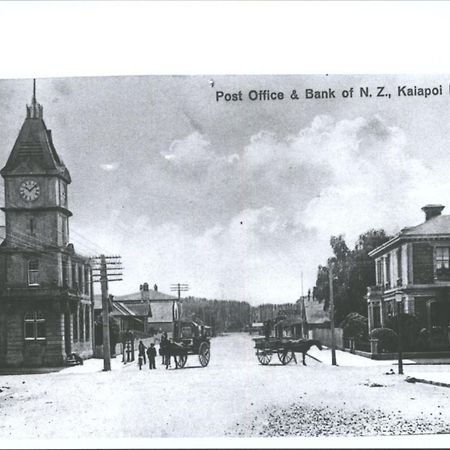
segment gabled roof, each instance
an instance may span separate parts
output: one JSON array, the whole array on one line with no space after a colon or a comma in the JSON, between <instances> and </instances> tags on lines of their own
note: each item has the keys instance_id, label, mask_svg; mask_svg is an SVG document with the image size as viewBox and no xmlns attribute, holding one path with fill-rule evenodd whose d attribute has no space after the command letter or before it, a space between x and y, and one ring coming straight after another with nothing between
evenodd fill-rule
<instances>
[{"instance_id":1,"label":"gabled roof","mask_svg":"<svg viewBox=\"0 0 450 450\"><path fill-rule=\"evenodd\" d=\"M36 101L34 92L31 106L27 106L27 116L24 122L5 166L0 172L4 176L19 174L23 173L27 175L33 173L59 176L69 183L71 182L70 175L66 167L61 159L58 155L54 146L51 133L47 128L43 119L43 108Z\"/></svg>"},{"instance_id":2,"label":"gabled roof","mask_svg":"<svg viewBox=\"0 0 450 450\"><path fill-rule=\"evenodd\" d=\"M145 298L151 301L176 300L177 297L157 291L150 289L144 292ZM114 300L119 301L136 301L142 299L142 291L137 292L121 296L114 297Z\"/></svg>"},{"instance_id":3,"label":"gabled roof","mask_svg":"<svg viewBox=\"0 0 450 450\"><path fill-rule=\"evenodd\" d=\"M141 303L131 304L130 303L126 304L122 302L113 301L112 305L114 309L112 312L113 315L145 317L150 316L151 318L151 310L150 306L148 302Z\"/></svg>"},{"instance_id":4,"label":"gabled roof","mask_svg":"<svg viewBox=\"0 0 450 450\"><path fill-rule=\"evenodd\" d=\"M438 215L438 216L431 218L420 224L415 226L403 228L398 234L391 239L380 246L369 252L369 256L374 257L384 253L396 245L400 244L400 242L426 238L431 239L450 239L450 215Z\"/></svg>"}]
</instances>

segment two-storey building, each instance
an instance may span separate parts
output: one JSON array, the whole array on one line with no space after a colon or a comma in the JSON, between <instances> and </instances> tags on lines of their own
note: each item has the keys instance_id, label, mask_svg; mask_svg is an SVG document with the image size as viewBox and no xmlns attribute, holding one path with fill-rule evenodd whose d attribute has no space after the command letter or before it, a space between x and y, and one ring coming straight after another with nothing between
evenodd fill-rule
<instances>
[{"instance_id":1,"label":"two-storey building","mask_svg":"<svg viewBox=\"0 0 450 450\"><path fill-rule=\"evenodd\" d=\"M0 172L4 180L5 202L3 209L5 216L5 237L0 246L0 366L62 366L70 353L77 353L84 358L92 356L93 308L90 259L76 253L69 239L69 219L72 215L68 205L68 186L71 182L70 174L56 151L51 134L43 119L43 107L37 102L34 89L31 105L27 106L26 117L6 164Z\"/></svg>"},{"instance_id":2,"label":"two-storey building","mask_svg":"<svg viewBox=\"0 0 450 450\"><path fill-rule=\"evenodd\" d=\"M370 252L369 256L375 259L376 277L376 286L369 287L367 295L369 326L369 330L384 326L388 317L397 314L399 310L405 313L414 315L422 328L439 332L444 340L448 340L448 327L450 323L450 215L442 215L443 205L427 205L422 208L425 214L425 222L416 226L403 228L397 235L382 245Z\"/></svg>"}]
</instances>

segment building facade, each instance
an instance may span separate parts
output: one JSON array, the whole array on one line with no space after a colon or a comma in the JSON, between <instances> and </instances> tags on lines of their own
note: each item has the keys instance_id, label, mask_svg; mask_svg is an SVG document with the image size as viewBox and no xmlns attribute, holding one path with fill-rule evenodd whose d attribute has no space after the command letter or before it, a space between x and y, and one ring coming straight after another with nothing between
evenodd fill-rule
<instances>
[{"instance_id":1,"label":"building facade","mask_svg":"<svg viewBox=\"0 0 450 450\"><path fill-rule=\"evenodd\" d=\"M119 323L120 331L138 331L151 336L160 330L165 331L169 334L173 333L174 322L181 318L181 304L176 297L160 292L156 284L151 290L147 282L140 286L139 292L129 294L121 296L113 296L111 304L112 308L111 313Z\"/></svg>"},{"instance_id":2,"label":"building facade","mask_svg":"<svg viewBox=\"0 0 450 450\"><path fill-rule=\"evenodd\" d=\"M442 215L443 205L427 205L421 209L425 212L425 222L417 226L404 228L393 238L369 253L375 260L376 274L376 286L369 287L367 292L369 332L375 328L384 327L388 318L401 312L414 315L422 329L427 329L430 333L434 347L444 347L449 345L448 328L450 324L450 215Z\"/></svg>"},{"instance_id":3,"label":"building facade","mask_svg":"<svg viewBox=\"0 0 450 450\"><path fill-rule=\"evenodd\" d=\"M43 119L43 108L36 100L34 87L32 102L26 109L26 117L6 164L0 172L4 180L5 202L3 209L5 216L5 237L0 247L0 366L59 366L64 364L69 354L76 353L85 359L93 355L93 305L90 260L76 253L69 237L69 219L72 215L68 205L68 186L71 182L70 174L54 147L52 136Z\"/></svg>"}]
</instances>

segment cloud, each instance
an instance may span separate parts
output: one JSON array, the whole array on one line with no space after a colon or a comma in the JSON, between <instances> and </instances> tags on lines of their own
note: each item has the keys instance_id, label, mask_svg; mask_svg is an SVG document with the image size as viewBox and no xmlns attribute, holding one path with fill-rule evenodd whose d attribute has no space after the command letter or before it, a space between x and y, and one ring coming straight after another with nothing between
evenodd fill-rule
<instances>
[{"instance_id":1,"label":"cloud","mask_svg":"<svg viewBox=\"0 0 450 450\"><path fill-rule=\"evenodd\" d=\"M228 155L206 136L196 132L172 143L168 151L162 153L166 163L162 170L167 179L184 177L182 183L168 183L161 198L161 211L173 206L166 198L186 198L185 206L176 205L177 210L168 215L164 223L158 223L153 215L137 214L130 226L118 216L100 228L99 242L104 242L105 235L114 242L116 252L123 253L125 264L133 268L126 275L128 293L145 281L158 284L164 291L172 282L188 282L193 294L214 298L226 293L227 298L280 302L294 301L301 293L301 273L304 279L305 291L314 285L318 265L324 263L331 252L329 241L331 235L344 233L350 247L359 235L371 228L384 228L391 233L422 220L420 208L425 203L443 202L442 189L450 189L447 179L448 167L442 167L439 173L408 153L408 140L403 130L387 123L380 116L360 117L336 121L332 116L317 116L295 134L283 136L264 130L254 134L243 148L233 148Z\"/></svg>"},{"instance_id":2,"label":"cloud","mask_svg":"<svg viewBox=\"0 0 450 450\"><path fill-rule=\"evenodd\" d=\"M185 167L187 171L203 168L211 163L217 156L215 152L211 149L210 142L201 134L197 130L183 139L173 141L170 146L168 151L160 153L168 161L179 167L181 166Z\"/></svg>"},{"instance_id":3,"label":"cloud","mask_svg":"<svg viewBox=\"0 0 450 450\"><path fill-rule=\"evenodd\" d=\"M119 168L120 164L117 162L110 162L112 163L108 163L100 164L100 168L103 170L108 172L117 170Z\"/></svg>"}]
</instances>

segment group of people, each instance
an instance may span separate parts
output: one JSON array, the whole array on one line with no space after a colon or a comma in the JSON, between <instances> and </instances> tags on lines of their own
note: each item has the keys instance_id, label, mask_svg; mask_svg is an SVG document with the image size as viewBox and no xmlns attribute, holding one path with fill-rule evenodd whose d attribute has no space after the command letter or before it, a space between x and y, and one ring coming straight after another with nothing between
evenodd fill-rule
<instances>
[{"instance_id":1,"label":"group of people","mask_svg":"<svg viewBox=\"0 0 450 450\"><path fill-rule=\"evenodd\" d=\"M149 369L156 369L156 351L155 344L151 343L149 347L147 349L145 346L141 340L139 343L138 350L138 354L139 368L141 371L142 365L142 361L145 366L146 362L146 356L147 354L149 365Z\"/></svg>"},{"instance_id":2,"label":"group of people","mask_svg":"<svg viewBox=\"0 0 450 450\"><path fill-rule=\"evenodd\" d=\"M146 356L148 357L149 369L156 369L156 350L154 342L149 344L151 345L147 348L141 340L138 347L138 360L140 371L142 367L142 363L146 366ZM167 370L171 365L171 356L169 351L169 347L171 343L168 338L167 332L163 331L159 339L160 345L159 343L160 352L162 359L161 364L165 365ZM156 337L155 341L158 339Z\"/></svg>"}]
</instances>

